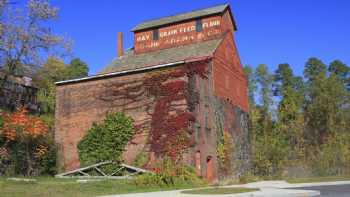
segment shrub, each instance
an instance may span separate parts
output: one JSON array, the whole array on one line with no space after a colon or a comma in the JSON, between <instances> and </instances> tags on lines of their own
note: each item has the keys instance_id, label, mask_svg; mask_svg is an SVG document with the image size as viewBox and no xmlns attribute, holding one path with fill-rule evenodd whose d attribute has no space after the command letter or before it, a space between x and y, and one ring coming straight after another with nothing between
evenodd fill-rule
<instances>
[{"instance_id":1,"label":"shrub","mask_svg":"<svg viewBox=\"0 0 350 197\"><path fill-rule=\"evenodd\" d=\"M48 172L44 169L48 166L55 167L55 150L52 139L48 132L49 130L47 125L37 116L30 116L25 108L23 108L11 113L3 114L3 121L2 126L0 129L0 168L1 166L0 174L11 175L23 175L28 176L39 175ZM50 158L51 162L50 164L46 163L47 158ZM53 143L49 143L50 140Z\"/></svg>"},{"instance_id":2,"label":"shrub","mask_svg":"<svg viewBox=\"0 0 350 197\"><path fill-rule=\"evenodd\" d=\"M150 157L149 159L149 154L143 151L139 153L136 157L133 163L133 165L137 167L141 167L141 168L145 166L146 166L149 161Z\"/></svg>"},{"instance_id":3,"label":"shrub","mask_svg":"<svg viewBox=\"0 0 350 197\"><path fill-rule=\"evenodd\" d=\"M100 162L107 161L121 162L121 156L124 149L127 144L134 134L133 120L129 117L122 113L118 112L116 113L108 113L105 119L101 124L93 123L93 126L89 130L84 138L79 142L78 146L79 158L82 166L86 166Z\"/></svg>"},{"instance_id":4,"label":"shrub","mask_svg":"<svg viewBox=\"0 0 350 197\"><path fill-rule=\"evenodd\" d=\"M315 175L325 176L336 175L340 175L349 174L350 166L350 134L344 134L340 133L333 136L331 136L327 139L326 143L322 144L319 149L317 149L315 156L313 159L312 164L313 170Z\"/></svg>"},{"instance_id":5,"label":"shrub","mask_svg":"<svg viewBox=\"0 0 350 197\"><path fill-rule=\"evenodd\" d=\"M168 187L175 186L188 186L203 185L206 183L198 177L195 172L195 168L181 164L180 163L176 164L173 160L168 158L164 158L163 161L156 165L154 169L155 173L153 174L149 173L140 175L135 178L134 183L140 186L159 186L164 187L164 186Z\"/></svg>"},{"instance_id":6,"label":"shrub","mask_svg":"<svg viewBox=\"0 0 350 197\"><path fill-rule=\"evenodd\" d=\"M286 164L288 158L287 158L289 150L288 144L286 142L285 136L283 133L279 133L274 130L271 134L264 136L259 137L253 141L252 150L253 155L252 159L253 165L253 174L267 178L270 177L280 177L282 174L284 165Z\"/></svg>"},{"instance_id":7,"label":"shrub","mask_svg":"<svg viewBox=\"0 0 350 197\"><path fill-rule=\"evenodd\" d=\"M54 141L53 138L50 137L46 139L46 143L49 148L47 151L47 152L40 160L41 170L40 174L45 175L53 175L57 174L57 168L56 164L57 156L57 146L56 146Z\"/></svg>"}]
</instances>

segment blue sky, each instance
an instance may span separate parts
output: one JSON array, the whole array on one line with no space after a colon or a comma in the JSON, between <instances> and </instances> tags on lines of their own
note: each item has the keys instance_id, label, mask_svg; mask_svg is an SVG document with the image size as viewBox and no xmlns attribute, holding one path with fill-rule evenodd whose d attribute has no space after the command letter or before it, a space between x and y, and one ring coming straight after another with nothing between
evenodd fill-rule
<instances>
[{"instance_id":1,"label":"blue sky","mask_svg":"<svg viewBox=\"0 0 350 197\"><path fill-rule=\"evenodd\" d=\"M236 35L236 40L242 63L254 66L263 63L268 65L271 71L274 71L279 63L290 63L296 74L301 74L305 61L312 56L320 58L327 64L335 59L339 59L350 65L350 0L233 0L229 1L215 0L155 0L139 1L101 0L97 1L81 0L51 0L52 4L60 8L60 17L54 24L53 29L56 33L69 35L74 41L73 55L87 62L90 68L90 74L94 74L110 62L116 55L116 45L117 31L124 32L124 48L132 47L133 36L130 30L139 23L143 21L225 3L230 3L238 28Z\"/></svg>"}]
</instances>

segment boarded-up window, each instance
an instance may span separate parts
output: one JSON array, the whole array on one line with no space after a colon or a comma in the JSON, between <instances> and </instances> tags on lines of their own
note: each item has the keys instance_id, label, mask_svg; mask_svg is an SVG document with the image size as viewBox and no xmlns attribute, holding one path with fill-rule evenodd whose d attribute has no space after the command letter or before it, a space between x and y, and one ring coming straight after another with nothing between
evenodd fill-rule
<instances>
[{"instance_id":1,"label":"boarded-up window","mask_svg":"<svg viewBox=\"0 0 350 197\"><path fill-rule=\"evenodd\" d=\"M197 19L196 22L196 32L201 32L203 27L202 24L202 20L201 19Z\"/></svg>"},{"instance_id":2,"label":"boarded-up window","mask_svg":"<svg viewBox=\"0 0 350 197\"><path fill-rule=\"evenodd\" d=\"M201 155L200 151L197 151L195 155L195 160L196 172L197 176L201 176Z\"/></svg>"},{"instance_id":3,"label":"boarded-up window","mask_svg":"<svg viewBox=\"0 0 350 197\"><path fill-rule=\"evenodd\" d=\"M153 40L159 40L159 29L155 29L154 31L153 29Z\"/></svg>"}]
</instances>

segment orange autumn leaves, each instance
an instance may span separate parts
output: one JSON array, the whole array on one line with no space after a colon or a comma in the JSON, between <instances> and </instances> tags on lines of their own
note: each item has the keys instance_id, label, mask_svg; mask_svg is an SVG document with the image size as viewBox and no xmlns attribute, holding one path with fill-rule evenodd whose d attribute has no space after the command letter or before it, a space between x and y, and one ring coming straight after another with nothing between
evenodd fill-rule
<instances>
[{"instance_id":1,"label":"orange autumn leaves","mask_svg":"<svg viewBox=\"0 0 350 197\"><path fill-rule=\"evenodd\" d=\"M6 170L10 170L14 166L15 171L11 171L11 173L29 176L35 175L39 173L44 169L46 164L44 159L48 157L51 150L50 143L49 127L45 122L35 115L30 115L25 108L20 108L16 111L11 113L4 113L0 114L1 118L0 133L0 160L7 161L1 166Z\"/></svg>"},{"instance_id":2,"label":"orange autumn leaves","mask_svg":"<svg viewBox=\"0 0 350 197\"><path fill-rule=\"evenodd\" d=\"M0 135L3 135L6 140L9 141L14 141L18 138L21 137L28 138L26 137L32 138L36 138L41 136L45 136L48 132L48 126L38 117L30 116L29 117L28 112L25 108L22 108L18 110L17 111L10 114L3 114L3 119L4 121L3 126L0 130Z\"/></svg>"}]
</instances>

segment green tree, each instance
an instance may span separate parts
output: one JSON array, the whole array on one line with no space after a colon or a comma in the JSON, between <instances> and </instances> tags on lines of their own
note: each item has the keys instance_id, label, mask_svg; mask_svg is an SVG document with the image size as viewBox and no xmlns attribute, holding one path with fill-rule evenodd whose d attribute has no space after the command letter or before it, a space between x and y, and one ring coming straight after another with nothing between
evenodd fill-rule
<instances>
[{"instance_id":1,"label":"green tree","mask_svg":"<svg viewBox=\"0 0 350 197\"><path fill-rule=\"evenodd\" d=\"M70 79L80 78L88 76L89 69L86 63L81 60L78 58L74 58L74 60L73 58L68 66L67 64L67 70L68 74L67 78Z\"/></svg>"},{"instance_id":2,"label":"green tree","mask_svg":"<svg viewBox=\"0 0 350 197\"><path fill-rule=\"evenodd\" d=\"M346 64L339 60L334 60L336 61L331 62L328 68L328 70L329 72L334 74L342 80L346 85L348 90L350 90L350 67L346 65Z\"/></svg>"},{"instance_id":3,"label":"green tree","mask_svg":"<svg viewBox=\"0 0 350 197\"><path fill-rule=\"evenodd\" d=\"M275 73L274 92L276 96L279 96L280 100L278 106L278 110L277 114L278 120L276 125L280 131L286 135L288 142L289 146L292 150L289 156L295 158L299 155L303 155L304 142L303 138L304 128L304 118L302 112L303 101L304 97L303 92L303 83L299 77L295 77L291 68L289 64L280 64L277 69Z\"/></svg>"},{"instance_id":4,"label":"green tree","mask_svg":"<svg viewBox=\"0 0 350 197\"><path fill-rule=\"evenodd\" d=\"M55 106L55 85L54 83L61 80L65 80L67 77L67 72L68 74L66 67L67 67L63 61L53 57L49 57L47 61L44 65L37 73L35 76L34 81L35 83L40 89L38 93L38 101L40 102L41 110L42 108L42 113L47 114L52 114L53 117Z\"/></svg>"},{"instance_id":5,"label":"green tree","mask_svg":"<svg viewBox=\"0 0 350 197\"><path fill-rule=\"evenodd\" d=\"M259 94L261 100L262 108L266 114L266 115L271 112L270 109L271 109L272 101L272 87L273 77L269 71L268 70L267 66L263 64L259 64L257 68L255 73L256 77L256 80L259 85L260 92L260 96Z\"/></svg>"},{"instance_id":6,"label":"green tree","mask_svg":"<svg viewBox=\"0 0 350 197\"><path fill-rule=\"evenodd\" d=\"M260 99L259 104L251 107L250 110L251 125L250 129L251 135L252 156L253 168L254 173L261 176L271 176L280 175L288 155L288 149L285 135L276 126L272 118L273 108L272 109L273 103L273 75L269 71L266 65L261 64L255 69L254 80L249 80L256 82L256 94Z\"/></svg>"},{"instance_id":7,"label":"green tree","mask_svg":"<svg viewBox=\"0 0 350 197\"><path fill-rule=\"evenodd\" d=\"M347 92L346 86L341 78L340 79L337 74L333 73L332 72L327 80L326 87L326 94L321 98L325 101L322 102L325 103L324 110L327 114L324 114L326 118L325 126L327 130L327 134L334 135L337 133L343 133L348 132L349 127L350 123L349 115L350 109L350 94L348 90Z\"/></svg>"},{"instance_id":8,"label":"green tree","mask_svg":"<svg viewBox=\"0 0 350 197\"><path fill-rule=\"evenodd\" d=\"M303 80L299 77L295 77L291 68L289 64L280 64L277 69L275 73L274 91L275 95L280 97L278 108L278 117L280 122L285 125L297 120L301 112L304 97L303 92Z\"/></svg>"},{"instance_id":9,"label":"green tree","mask_svg":"<svg viewBox=\"0 0 350 197\"><path fill-rule=\"evenodd\" d=\"M327 68L325 64L320 60L314 57L312 57L308 59L305 65L304 72L304 77L309 81L307 82L312 82L320 78L321 77L325 77L326 75Z\"/></svg>"},{"instance_id":10,"label":"green tree","mask_svg":"<svg viewBox=\"0 0 350 197\"><path fill-rule=\"evenodd\" d=\"M260 103L257 107L257 108L260 112L260 117L259 124L261 125L257 132L262 133L267 133L272 131L272 106L273 102L272 97L272 88L273 76L268 70L267 66L263 64L261 64L256 68L255 75L255 79L257 83L258 90L258 96L260 99Z\"/></svg>"},{"instance_id":11,"label":"green tree","mask_svg":"<svg viewBox=\"0 0 350 197\"><path fill-rule=\"evenodd\" d=\"M304 76L307 81L306 88L307 89L305 97L305 116L307 120L307 129L306 133L308 142L314 145L321 143L322 139L326 134L328 129L326 128L327 116L328 113L327 108L328 104L327 99L327 72L326 65L320 60L316 58L309 58L305 65Z\"/></svg>"},{"instance_id":12,"label":"green tree","mask_svg":"<svg viewBox=\"0 0 350 197\"><path fill-rule=\"evenodd\" d=\"M333 175L349 173L350 147L348 143L350 126L350 98L348 86L349 73L348 66L338 60L332 62L328 67L320 60L316 58L309 58L305 65L304 72L304 78L294 75L291 67L287 64L280 64L275 72L272 85L272 76L265 65L259 65L255 71L250 67L245 68L249 83L250 101L260 100L257 103L250 102L249 116L253 171L257 176L271 176L280 175L283 170L294 165L301 166L311 167L311 171L317 175ZM273 101L277 103L277 108L273 106ZM277 96L274 101L272 95Z\"/></svg>"},{"instance_id":13,"label":"green tree","mask_svg":"<svg viewBox=\"0 0 350 197\"><path fill-rule=\"evenodd\" d=\"M344 66L334 61L328 68L332 73L327 73L327 67L321 61L311 57L306 64L304 74L306 79L308 80L307 87L305 114L308 120L307 124L308 128L307 127L308 138L311 143L315 145L319 145L326 141L327 137L346 128L346 113L349 107L349 93L346 89L346 85L343 80L341 73L344 73Z\"/></svg>"},{"instance_id":14,"label":"green tree","mask_svg":"<svg viewBox=\"0 0 350 197\"><path fill-rule=\"evenodd\" d=\"M249 99L249 101L252 108L254 104L255 106L255 93L257 88L254 74L254 70L250 65L246 65L244 68L244 71L246 75L248 82Z\"/></svg>"},{"instance_id":15,"label":"green tree","mask_svg":"<svg viewBox=\"0 0 350 197\"><path fill-rule=\"evenodd\" d=\"M69 65L65 64L63 60L58 59L54 57L49 57L47 61L43 66L36 74L34 80L35 83L40 89L38 93L38 98L43 114L50 116L45 119L53 120L55 105L55 82L70 79L82 77L86 77L88 73L88 66L82 61L78 57L72 60Z\"/></svg>"}]
</instances>

